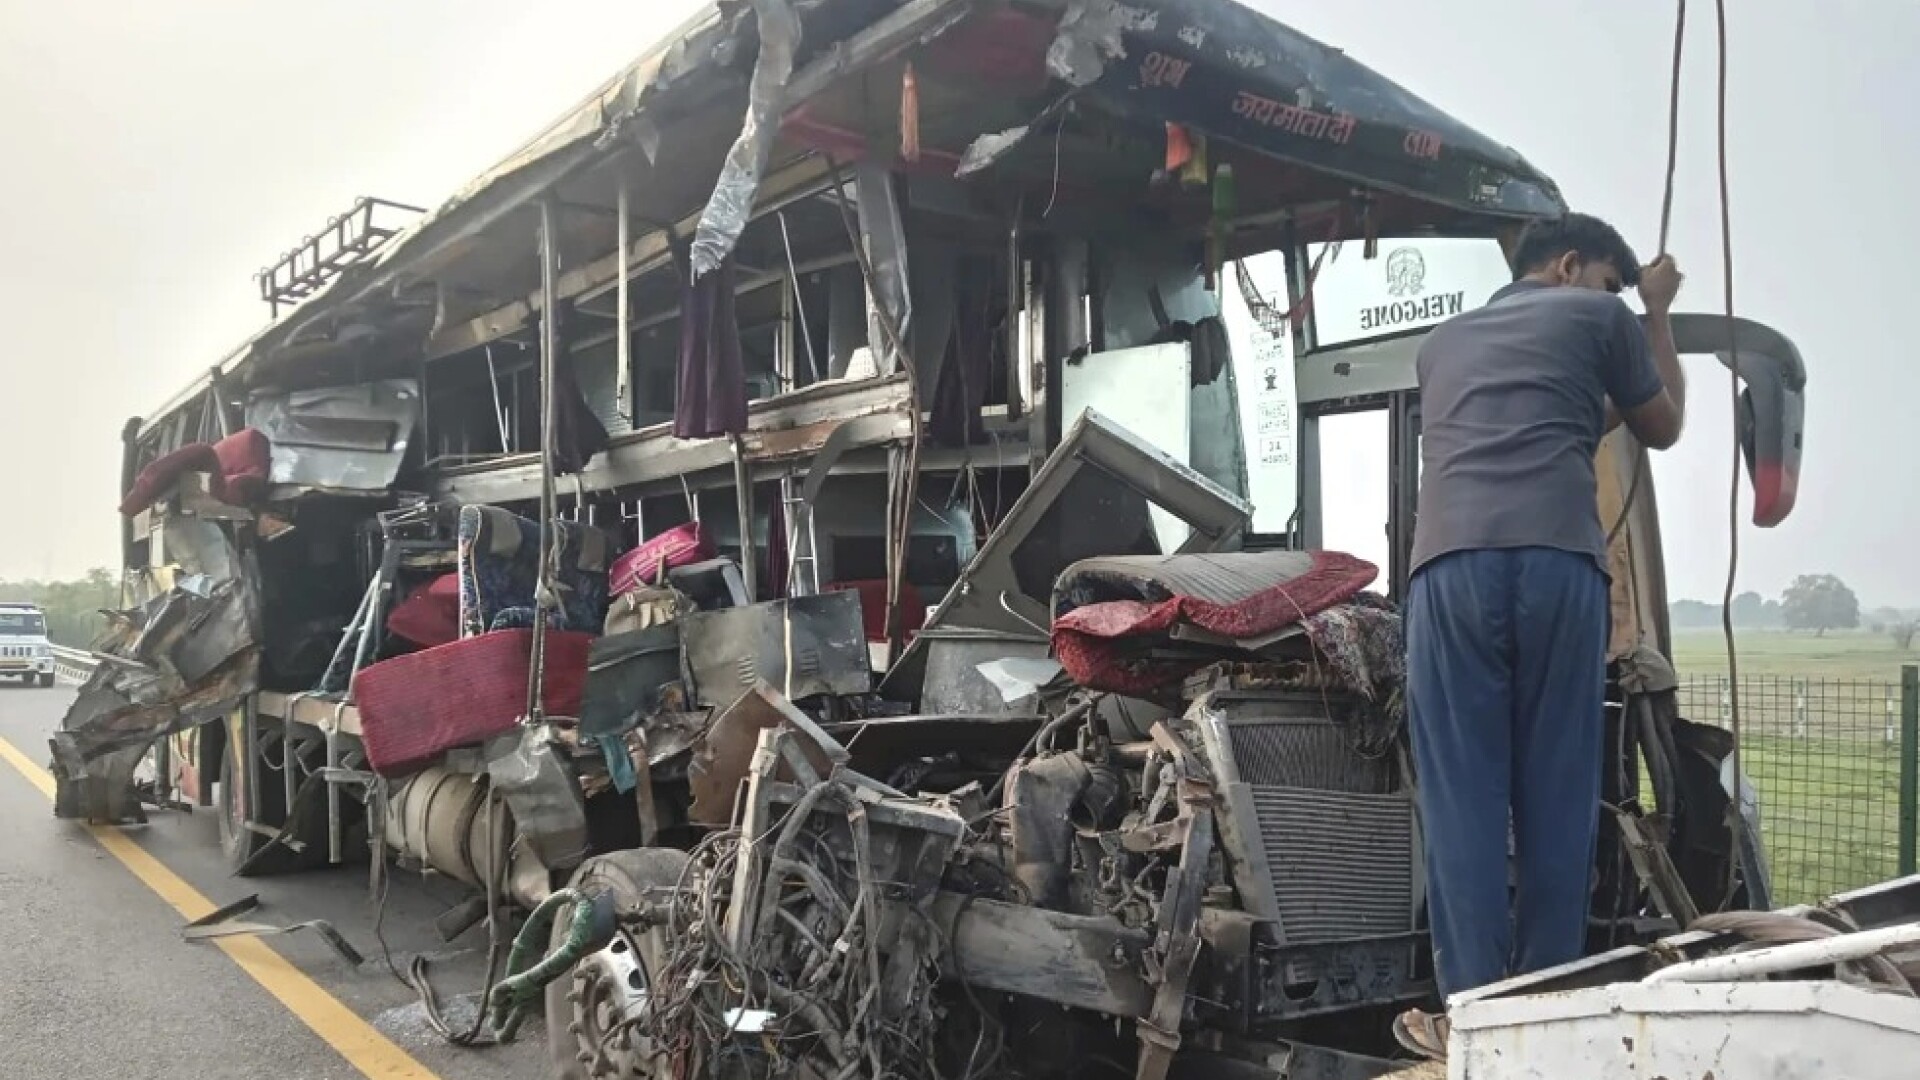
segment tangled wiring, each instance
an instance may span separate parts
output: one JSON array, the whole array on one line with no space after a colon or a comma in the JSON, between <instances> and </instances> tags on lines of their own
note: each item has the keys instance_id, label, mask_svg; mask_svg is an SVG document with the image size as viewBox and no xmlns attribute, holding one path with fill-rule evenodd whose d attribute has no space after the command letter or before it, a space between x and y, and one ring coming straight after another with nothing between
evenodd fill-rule
<instances>
[{"instance_id":1,"label":"tangled wiring","mask_svg":"<svg viewBox=\"0 0 1920 1080\"><path fill-rule=\"evenodd\" d=\"M693 850L680 886L655 920L666 942L661 970L650 974L647 1006L605 1034L602 1056L633 1047L655 1063L652 1075L735 1079L794 1074L793 1064L805 1059L830 1080L945 1080L929 1052L943 1027L934 991L947 938L921 908L905 900L905 888L876 874L867 809L851 785L831 776L812 787L762 835L748 839L738 829L710 834ZM986 1040L984 1019L967 1074L977 1076Z\"/></svg>"}]
</instances>

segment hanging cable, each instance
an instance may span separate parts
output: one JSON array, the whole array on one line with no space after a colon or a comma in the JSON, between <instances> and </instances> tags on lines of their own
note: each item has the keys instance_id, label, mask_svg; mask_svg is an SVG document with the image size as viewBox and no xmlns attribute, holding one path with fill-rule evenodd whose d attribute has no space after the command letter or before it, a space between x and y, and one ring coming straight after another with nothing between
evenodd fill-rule
<instances>
[{"instance_id":1,"label":"hanging cable","mask_svg":"<svg viewBox=\"0 0 1920 1080\"><path fill-rule=\"evenodd\" d=\"M1734 890L1732 879L1737 872L1744 830L1740 692L1737 646L1731 608L1736 585L1739 560L1739 499L1742 458L1738 422L1740 398L1738 344L1735 327L1734 266L1731 230L1727 133L1728 61L1725 0L1715 0L1717 44L1717 148L1725 313L1733 432L1728 502L1729 554L1723 600L1722 621L1728 662L1729 716L1733 747L1728 758L1732 777L1728 823L1736 846L1735 857L1729 860L1729 903Z\"/></svg>"},{"instance_id":2,"label":"hanging cable","mask_svg":"<svg viewBox=\"0 0 1920 1080\"><path fill-rule=\"evenodd\" d=\"M555 391L559 342L556 276L558 253L553 200L544 198L539 205L541 277L540 352L540 376L541 442L539 462L540 483L538 532L539 565L535 588L535 610L527 691L526 721L534 725L544 720L544 691L549 617L558 604L555 576L558 561L553 554L562 539L556 523L557 503L554 450L557 427L557 397Z\"/></svg>"},{"instance_id":3,"label":"hanging cable","mask_svg":"<svg viewBox=\"0 0 1920 1080\"><path fill-rule=\"evenodd\" d=\"M1668 256L1671 219L1676 183L1680 95L1687 6L1686 0L1677 0L1677 7L1671 65L1667 139L1667 153L1656 259ZM1606 547L1610 550L1626 525L1642 484L1647 468L1644 449L1634 457L1632 475L1617 518L1607 535Z\"/></svg>"}]
</instances>

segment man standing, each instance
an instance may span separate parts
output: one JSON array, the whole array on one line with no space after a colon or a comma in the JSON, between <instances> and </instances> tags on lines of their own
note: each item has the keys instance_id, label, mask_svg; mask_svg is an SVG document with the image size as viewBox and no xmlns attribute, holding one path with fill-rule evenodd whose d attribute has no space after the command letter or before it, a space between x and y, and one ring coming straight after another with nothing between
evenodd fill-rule
<instances>
[{"instance_id":1,"label":"man standing","mask_svg":"<svg viewBox=\"0 0 1920 1080\"><path fill-rule=\"evenodd\" d=\"M1482 307L1433 329L1416 359L1423 417L1423 469L1406 621L1410 724L1416 759L1437 978L1443 996L1574 960L1583 953L1601 785L1606 651L1610 629L1606 541L1597 510L1595 455L1602 436L1623 421L1641 442L1657 450L1673 446L1682 428L1685 390L1668 315L1682 276L1666 256L1643 270L1616 229L1591 216L1572 214L1531 225L1513 250L1514 280ZM1396 1023L1396 1033L1412 1050L1444 1054L1445 1022L1413 1011ZM1647 312L1646 327L1615 294L1636 285ZM1509 902L1509 824L1514 842L1516 888Z\"/></svg>"}]
</instances>

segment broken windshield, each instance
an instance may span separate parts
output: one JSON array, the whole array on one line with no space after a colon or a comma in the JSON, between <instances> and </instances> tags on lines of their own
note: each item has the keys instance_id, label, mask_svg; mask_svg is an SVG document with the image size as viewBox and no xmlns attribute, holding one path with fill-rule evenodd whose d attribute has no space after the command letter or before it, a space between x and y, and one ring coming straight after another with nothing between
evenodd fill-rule
<instances>
[{"instance_id":1,"label":"broken windshield","mask_svg":"<svg viewBox=\"0 0 1920 1080\"><path fill-rule=\"evenodd\" d=\"M980 547L962 575L888 676L886 694L901 700L917 699L927 635L943 630L979 631L1020 636L1042 632L1051 623L1050 604L1055 577L1074 563L1090 557L1222 550L1238 544L1251 511L1245 502L1091 408L1081 415L1009 513ZM1178 525L1177 534L1162 544L1156 515Z\"/></svg>"},{"instance_id":2,"label":"broken windshield","mask_svg":"<svg viewBox=\"0 0 1920 1080\"><path fill-rule=\"evenodd\" d=\"M1164 553L1156 534L1151 504L1142 493L1100 468L1088 469L1066 488L1012 553L1011 561L1020 592L1033 597L1048 597L1059 572L1083 559L1107 555L1155 555Z\"/></svg>"}]
</instances>

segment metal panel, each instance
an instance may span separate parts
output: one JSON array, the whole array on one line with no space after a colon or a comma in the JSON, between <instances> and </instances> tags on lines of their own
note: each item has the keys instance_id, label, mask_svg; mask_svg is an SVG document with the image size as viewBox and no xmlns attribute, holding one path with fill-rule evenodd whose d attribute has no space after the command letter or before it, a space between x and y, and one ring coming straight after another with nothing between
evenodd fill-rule
<instances>
[{"instance_id":1,"label":"metal panel","mask_svg":"<svg viewBox=\"0 0 1920 1080\"><path fill-rule=\"evenodd\" d=\"M266 435L271 447L270 479L273 483L353 490L384 490L393 483L406 456L420 412L420 386L415 379L396 379L283 394L255 396L248 404L246 422Z\"/></svg>"},{"instance_id":2,"label":"metal panel","mask_svg":"<svg viewBox=\"0 0 1920 1080\"><path fill-rule=\"evenodd\" d=\"M581 706L580 730L583 735L619 734L655 711L661 688L679 677L680 634L678 624L669 623L627 633L598 638L589 649L588 670Z\"/></svg>"},{"instance_id":3,"label":"metal panel","mask_svg":"<svg viewBox=\"0 0 1920 1080\"><path fill-rule=\"evenodd\" d=\"M1048 638L1036 635L1009 635L987 631L944 630L927 632L927 670L921 700L923 710L931 714L997 715L1034 712L1033 699L1008 704L993 684L977 669L980 663L1009 658L1045 658L1049 651Z\"/></svg>"},{"instance_id":4,"label":"metal panel","mask_svg":"<svg viewBox=\"0 0 1920 1080\"><path fill-rule=\"evenodd\" d=\"M633 425L625 414L620 387L618 348L611 344L597 347L575 354L572 359L576 378L586 404L611 435L625 434L633 430Z\"/></svg>"},{"instance_id":5,"label":"metal panel","mask_svg":"<svg viewBox=\"0 0 1920 1080\"><path fill-rule=\"evenodd\" d=\"M1339 348L1318 350L1299 357L1297 368L1299 402L1304 405L1418 389L1415 361L1429 330L1409 335ZM1734 318L1731 338L1738 343L1741 376L1751 382L1776 383L1787 396L1797 398L1805 386L1805 366L1792 341L1772 328L1749 319ZM1730 367L1728 323L1724 316L1698 313L1676 313L1671 317L1677 352L1683 355L1711 354Z\"/></svg>"},{"instance_id":6,"label":"metal panel","mask_svg":"<svg viewBox=\"0 0 1920 1080\"><path fill-rule=\"evenodd\" d=\"M850 425L852 431L843 439L849 448L873 447L903 439L911 435L904 374L875 380L821 384L749 405L749 430L741 437L749 459L755 462L791 460L816 454L834 432ZM616 438L606 452L596 456L579 476L587 491L595 492L668 482L661 490L679 490L678 478L701 470L729 468L734 460L733 445L726 439L682 440L672 437L669 424L661 424ZM504 504L538 497L538 455L526 454L476 466L440 471L431 486L436 497L467 503Z\"/></svg>"},{"instance_id":7,"label":"metal panel","mask_svg":"<svg viewBox=\"0 0 1920 1080\"><path fill-rule=\"evenodd\" d=\"M689 691L700 705L727 707L762 680L794 700L822 694L853 695L871 690L871 675L858 593L838 590L819 595L687 615L680 622Z\"/></svg>"},{"instance_id":8,"label":"metal panel","mask_svg":"<svg viewBox=\"0 0 1920 1080\"><path fill-rule=\"evenodd\" d=\"M1913 1075L1920 1044L1920 1002L1912 997L1844 983L1836 978L1770 982L1727 982L1704 985L1634 982L1556 993L1474 1000L1451 1011L1450 1076L1467 1080L1540 1080L1576 1077L1593 1080L1630 1080L1642 1077L1768 1077L1777 1080L1902 1080Z\"/></svg>"},{"instance_id":9,"label":"metal panel","mask_svg":"<svg viewBox=\"0 0 1920 1080\"><path fill-rule=\"evenodd\" d=\"M1423 331L1412 335L1312 353L1299 357L1296 368L1299 403L1303 409L1314 404L1351 398L1368 397L1417 388L1415 361L1420 347L1428 335Z\"/></svg>"}]
</instances>

